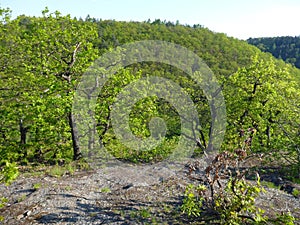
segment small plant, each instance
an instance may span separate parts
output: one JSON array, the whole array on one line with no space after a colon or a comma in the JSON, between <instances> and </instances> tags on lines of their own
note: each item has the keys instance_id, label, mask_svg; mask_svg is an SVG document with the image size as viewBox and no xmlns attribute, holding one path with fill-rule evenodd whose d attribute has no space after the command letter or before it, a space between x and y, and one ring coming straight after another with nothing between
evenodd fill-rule
<instances>
[{"instance_id":1,"label":"small plant","mask_svg":"<svg viewBox=\"0 0 300 225\"><path fill-rule=\"evenodd\" d=\"M72 187L70 186L66 186L65 189L67 191L71 191L72 189Z\"/></svg>"},{"instance_id":2,"label":"small plant","mask_svg":"<svg viewBox=\"0 0 300 225\"><path fill-rule=\"evenodd\" d=\"M220 216L221 224L240 224L248 220L255 222L265 222L266 218L262 215L264 211L259 208L255 207L255 199L258 195L263 189L261 187L259 183L259 176L257 180L257 185L253 185L248 182L244 179L239 180L235 178L229 179L224 189L224 192L221 191L217 193L215 197L214 208Z\"/></svg>"},{"instance_id":3,"label":"small plant","mask_svg":"<svg viewBox=\"0 0 300 225\"><path fill-rule=\"evenodd\" d=\"M18 204L19 203L25 200L27 196L24 194L20 196L17 200Z\"/></svg>"},{"instance_id":4,"label":"small plant","mask_svg":"<svg viewBox=\"0 0 300 225\"><path fill-rule=\"evenodd\" d=\"M41 183L36 183L33 185L33 189L36 191L41 188Z\"/></svg>"},{"instance_id":5,"label":"small plant","mask_svg":"<svg viewBox=\"0 0 300 225\"><path fill-rule=\"evenodd\" d=\"M203 192L206 191L206 187L204 185L200 185L197 187L193 186L195 185L189 184L191 185L188 185L185 192L184 197L183 203L181 207L181 210L189 216L193 216L197 217L200 216L201 212L202 212L201 207L202 209L202 203L204 199L203 196Z\"/></svg>"},{"instance_id":6,"label":"small plant","mask_svg":"<svg viewBox=\"0 0 300 225\"><path fill-rule=\"evenodd\" d=\"M56 165L52 167L47 171L48 176L49 175L55 177L59 177L63 176L66 172L66 169L63 167Z\"/></svg>"},{"instance_id":7,"label":"small plant","mask_svg":"<svg viewBox=\"0 0 300 225\"><path fill-rule=\"evenodd\" d=\"M66 175L73 175L77 169L80 170L88 170L88 164L82 160L81 160L77 162L66 163L66 164L62 166L58 165L55 165L49 169L48 168L47 174L51 176L58 177L60 177Z\"/></svg>"},{"instance_id":8,"label":"small plant","mask_svg":"<svg viewBox=\"0 0 300 225\"><path fill-rule=\"evenodd\" d=\"M286 213L278 214L277 215L275 219L271 219L268 221L275 225L294 225L295 218L294 218L290 212Z\"/></svg>"},{"instance_id":9,"label":"small plant","mask_svg":"<svg viewBox=\"0 0 300 225\"><path fill-rule=\"evenodd\" d=\"M102 188L101 188L100 192L105 193L110 193L111 192L110 188L106 187Z\"/></svg>"},{"instance_id":10,"label":"small plant","mask_svg":"<svg viewBox=\"0 0 300 225\"><path fill-rule=\"evenodd\" d=\"M130 216L132 218L134 218L140 221L141 221L145 222L142 224L148 224L143 220L148 219L152 219L151 217L151 213L149 209L147 208L142 208L136 211L131 211Z\"/></svg>"},{"instance_id":11,"label":"small plant","mask_svg":"<svg viewBox=\"0 0 300 225\"><path fill-rule=\"evenodd\" d=\"M297 198L300 197L300 191L298 189L294 188L292 192L292 195Z\"/></svg>"},{"instance_id":12,"label":"small plant","mask_svg":"<svg viewBox=\"0 0 300 225\"><path fill-rule=\"evenodd\" d=\"M80 170L80 171L84 170L89 171L87 170L91 170L91 168L88 162L87 162L82 158L78 160L75 162L76 169Z\"/></svg>"},{"instance_id":13,"label":"small plant","mask_svg":"<svg viewBox=\"0 0 300 225\"><path fill-rule=\"evenodd\" d=\"M144 219L150 218L151 214L148 209L144 208L140 210L139 213L140 217L142 217Z\"/></svg>"},{"instance_id":14,"label":"small plant","mask_svg":"<svg viewBox=\"0 0 300 225\"><path fill-rule=\"evenodd\" d=\"M4 197L1 197L0 200L0 209L4 207L8 201L8 199Z\"/></svg>"},{"instance_id":15,"label":"small plant","mask_svg":"<svg viewBox=\"0 0 300 225\"><path fill-rule=\"evenodd\" d=\"M5 182L3 183L9 184L18 177L19 173L19 171L17 167L16 163L11 163L7 161L6 160L4 167L3 166L2 171L0 167L0 183Z\"/></svg>"},{"instance_id":16,"label":"small plant","mask_svg":"<svg viewBox=\"0 0 300 225\"><path fill-rule=\"evenodd\" d=\"M69 163L64 166L66 171L67 171L68 174L73 175L76 169L76 166L70 163Z\"/></svg>"}]
</instances>

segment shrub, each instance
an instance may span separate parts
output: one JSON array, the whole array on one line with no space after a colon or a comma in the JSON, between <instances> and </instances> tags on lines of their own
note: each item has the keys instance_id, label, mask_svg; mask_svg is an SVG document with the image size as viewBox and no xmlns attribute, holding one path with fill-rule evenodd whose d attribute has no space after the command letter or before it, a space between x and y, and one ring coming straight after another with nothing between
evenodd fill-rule
<instances>
[{"instance_id":1,"label":"shrub","mask_svg":"<svg viewBox=\"0 0 300 225\"><path fill-rule=\"evenodd\" d=\"M245 142L243 147L232 152L225 151L216 155L210 164L205 168L205 178L199 186L192 185L188 185L185 192L183 202L181 209L186 215L198 218L204 215L213 215L218 220L219 224L228 225L253 224L293 224L294 218L291 214L283 214L274 219L268 219L268 217L264 215L264 211L255 205L255 198L257 198L260 192L265 191L260 182L260 177L258 173L256 173L256 182L251 182L246 180L246 174L250 171L247 169L240 169L239 167L240 163L246 159L250 149L251 142ZM193 164L191 167L196 168Z\"/></svg>"}]
</instances>

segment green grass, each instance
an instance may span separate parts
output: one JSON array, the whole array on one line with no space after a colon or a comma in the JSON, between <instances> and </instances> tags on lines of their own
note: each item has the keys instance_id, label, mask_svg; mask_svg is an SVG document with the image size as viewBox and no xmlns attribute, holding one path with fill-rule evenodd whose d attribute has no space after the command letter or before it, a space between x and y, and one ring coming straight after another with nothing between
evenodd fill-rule
<instances>
[{"instance_id":1,"label":"green grass","mask_svg":"<svg viewBox=\"0 0 300 225\"><path fill-rule=\"evenodd\" d=\"M71 191L73 188L70 186L66 186L65 189L67 191Z\"/></svg>"},{"instance_id":2,"label":"green grass","mask_svg":"<svg viewBox=\"0 0 300 225\"><path fill-rule=\"evenodd\" d=\"M41 188L42 184L41 186L41 183L37 183L33 184L33 189L36 191Z\"/></svg>"},{"instance_id":3,"label":"green grass","mask_svg":"<svg viewBox=\"0 0 300 225\"><path fill-rule=\"evenodd\" d=\"M148 209L144 208L141 209L136 211L132 211L130 214L130 217L133 218L139 218L146 219L150 217L151 215L151 214Z\"/></svg>"},{"instance_id":4,"label":"green grass","mask_svg":"<svg viewBox=\"0 0 300 225\"><path fill-rule=\"evenodd\" d=\"M17 201L19 203L25 200L27 196L25 195L27 194L24 194L18 198Z\"/></svg>"},{"instance_id":5,"label":"green grass","mask_svg":"<svg viewBox=\"0 0 300 225\"><path fill-rule=\"evenodd\" d=\"M82 160L78 161L76 161L68 163L62 166L56 165L50 167L46 170L46 174L47 174L54 177L61 177L67 174L69 175L73 175L77 170L90 170L88 163L87 163Z\"/></svg>"},{"instance_id":6,"label":"green grass","mask_svg":"<svg viewBox=\"0 0 300 225\"><path fill-rule=\"evenodd\" d=\"M139 213L140 217L144 218L145 219L150 217L151 215L151 214L148 209L144 208L140 210Z\"/></svg>"},{"instance_id":7,"label":"green grass","mask_svg":"<svg viewBox=\"0 0 300 225\"><path fill-rule=\"evenodd\" d=\"M56 165L54 166L49 168L46 173L47 173L47 175L55 177L59 177L63 176L66 172L67 170L60 166Z\"/></svg>"},{"instance_id":8,"label":"green grass","mask_svg":"<svg viewBox=\"0 0 300 225\"><path fill-rule=\"evenodd\" d=\"M106 187L102 188L101 188L100 192L105 193L110 193L111 192L110 188Z\"/></svg>"},{"instance_id":9,"label":"green grass","mask_svg":"<svg viewBox=\"0 0 300 225\"><path fill-rule=\"evenodd\" d=\"M273 182L265 181L261 181L261 185L265 186L266 187L276 189L280 189L280 187L275 185Z\"/></svg>"},{"instance_id":10,"label":"green grass","mask_svg":"<svg viewBox=\"0 0 300 225\"><path fill-rule=\"evenodd\" d=\"M8 199L4 197L3 197L1 198L0 199L0 209L5 206L8 201Z\"/></svg>"}]
</instances>

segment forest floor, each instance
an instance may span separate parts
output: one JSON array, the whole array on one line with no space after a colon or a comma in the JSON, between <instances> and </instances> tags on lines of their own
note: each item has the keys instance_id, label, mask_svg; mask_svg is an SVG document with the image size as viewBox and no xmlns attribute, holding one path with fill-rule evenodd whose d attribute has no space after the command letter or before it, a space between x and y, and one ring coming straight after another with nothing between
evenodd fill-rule
<instances>
[{"instance_id":1,"label":"forest floor","mask_svg":"<svg viewBox=\"0 0 300 225\"><path fill-rule=\"evenodd\" d=\"M167 166L158 164L138 166L109 166L93 170L68 172L57 177L44 172L24 172L10 186L0 185L0 194L9 200L4 207L0 209L0 216L4 217L0 223L5 225L14 224L18 225L25 224L138 224L192 224L192 220L188 219L179 211L185 189L188 184L197 182L192 176L188 176L188 170L183 162L171 164ZM295 224L300 224L300 199L289 193L288 188L282 189L265 187L267 192L261 194L256 200L256 204L266 211L267 216L290 211L296 219ZM262 179L275 183L283 180L277 173L262 175ZM199 169L193 176L204 176L204 167ZM284 187L289 187L290 182L286 182ZM300 189L300 185L292 184L296 187Z\"/></svg>"}]
</instances>

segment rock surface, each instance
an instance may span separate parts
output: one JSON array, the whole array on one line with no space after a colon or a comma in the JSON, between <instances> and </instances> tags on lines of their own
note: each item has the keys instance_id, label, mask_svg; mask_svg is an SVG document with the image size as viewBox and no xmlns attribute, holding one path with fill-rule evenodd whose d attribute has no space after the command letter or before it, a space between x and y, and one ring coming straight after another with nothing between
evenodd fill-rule
<instances>
[{"instance_id":1,"label":"rock surface","mask_svg":"<svg viewBox=\"0 0 300 225\"><path fill-rule=\"evenodd\" d=\"M0 185L0 191L2 196L6 197L9 201L6 206L0 209L0 215L5 218L0 224L19 224L132 224L186 224L184 218L180 218L180 213L173 213L180 205L186 185L192 182L197 182L187 175L187 170L184 163L175 163L167 166L158 164L138 166L140 167L119 165L111 167L100 168L96 170L83 172L76 172L71 175L66 175L58 178L44 175L40 176L21 176L13 183L10 186ZM295 222L300 225L300 200L283 191L267 188L267 192L262 194L257 200L257 204L263 208L270 214L291 211L294 216L299 220ZM204 167L199 169L197 176L203 176Z\"/></svg>"}]
</instances>

